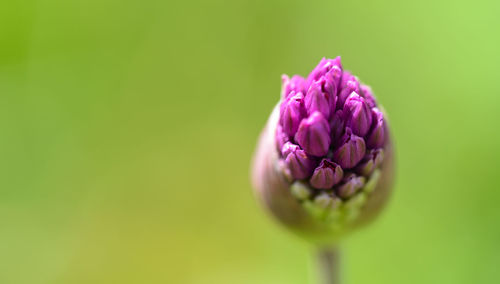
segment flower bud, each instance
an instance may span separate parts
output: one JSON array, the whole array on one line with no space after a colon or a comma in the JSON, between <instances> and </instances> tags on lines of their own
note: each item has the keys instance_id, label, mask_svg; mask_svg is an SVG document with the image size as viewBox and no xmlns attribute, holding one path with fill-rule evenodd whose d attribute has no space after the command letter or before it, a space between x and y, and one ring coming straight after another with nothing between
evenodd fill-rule
<instances>
[{"instance_id":1,"label":"flower bud","mask_svg":"<svg viewBox=\"0 0 500 284\"><path fill-rule=\"evenodd\" d=\"M383 207L389 195L393 177L393 152L389 132L384 113L380 111L370 87L361 84L357 78L343 69L339 57L334 59L322 59L316 68L305 79L297 75L290 78L284 75L281 100L271 115L259 141L254 158L252 177L256 194L259 199L274 216L293 231L317 243L326 244L334 243L347 232L373 219Z\"/></svg>"},{"instance_id":2,"label":"flower bud","mask_svg":"<svg viewBox=\"0 0 500 284\"><path fill-rule=\"evenodd\" d=\"M337 86L333 79L327 79L326 76L317 81L321 84L324 93L328 94L329 103L330 115L334 112L336 106L337 98Z\"/></svg>"},{"instance_id":3,"label":"flower bud","mask_svg":"<svg viewBox=\"0 0 500 284\"><path fill-rule=\"evenodd\" d=\"M373 122L371 131L368 136L366 141L367 147L371 149L375 148L379 148L383 147L386 139L386 126L383 113L376 108L372 108L372 118Z\"/></svg>"},{"instance_id":4,"label":"flower bud","mask_svg":"<svg viewBox=\"0 0 500 284\"><path fill-rule=\"evenodd\" d=\"M292 143L288 141L289 142L284 143L282 147L281 148L281 153L282 157L286 157L291 153L296 151L301 150L299 146Z\"/></svg>"},{"instance_id":5,"label":"flower bud","mask_svg":"<svg viewBox=\"0 0 500 284\"><path fill-rule=\"evenodd\" d=\"M356 166L359 161L364 157L366 149L364 140L360 137L353 134L350 128L346 128L346 131L339 144L339 145L333 153L333 160L343 168L346 169L350 169Z\"/></svg>"},{"instance_id":6,"label":"flower bud","mask_svg":"<svg viewBox=\"0 0 500 284\"><path fill-rule=\"evenodd\" d=\"M327 189L331 188L341 180L343 176L343 171L341 167L333 162L327 159L323 159L318 167L314 171L310 180L310 184L315 188L320 189Z\"/></svg>"},{"instance_id":7,"label":"flower bud","mask_svg":"<svg viewBox=\"0 0 500 284\"><path fill-rule=\"evenodd\" d=\"M335 92L336 94L340 86L340 82L342 74L342 67L339 65L333 65L332 67L325 75L326 83L327 81L329 85L335 86Z\"/></svg>"},{"instance_id":8,"label":"flower bud","mask_svg":"<svg viewBox=\"0 0 500 284\"><path fill-rule=\"evenodd\" d=\"M359 174L367 177L371 175L375 169L377 169L381 164L384 158L384 153L383 149L377 149L375 150L369 150L368 152L363 159L358 165L355 170Z\"/></svg>"},{"instance_id":9,"label":"flower bud","mask_svg":"<svg viewBox=\"0 0 500 284\"><path fill-rule=\"evenodd\" d=\"M283 99L287 99L293 90L294 93L305 93L305 79L300 76L296 75L291 77L290 79L287 75L283 75L282 78L282 97Z\"/></svg>"},{"instance_id":10,"label":"flower bud","mask_svg":"<svg viewBox=\"0 0 500 284\"><path fill-rule=\"evenodd\" d=\"M336 97L330 97L330 94L322 91L321 80L313 82L306 95L304 99L305 107L308 115L310 115L316 111L320 112L327 120L330 116L331 105L330 101L334 100Z\"/></svg>"},{"instance_id":11,"label":"flower bud","mask_svg":"<svg viewBox=\"0 0 500 284\"><path fill-rule=\"evenodd\" d=\"M307 118L302 121L296 134L295 139L298 143L308 154L316 156L322 156L327 154L330 144L331 140L330 135L330 128L328 122L320 112L315 112Z\"/></svg>"},{"instance_id":12,"label":"flower bud","mask_svg":"<svg viewBox=\"0 0 500 284\"><path fill-rule=\"evenodd\" d=\"M341 82L340 85L340 91L338 95L336 107L338 109L342 109L348 96L353 92L358 93L360 93L359 88L359 82L357 78L349 73L350 72L344 72L342 76Z\"/></svg>"},{"instance_id":13,"label":"flower bud","mask_svg":"<svg viewBox=\"0 0 500 284\"><path fill-rule=\"evenodd\" d=\"M351 128L354 134L362 137L366 135L370 128L372 121L372 116L371 109L362 97L357 94L358 93L352 92L346 100L345 104L343 109L346 117L346 122L347 126Z\"/></svg>"},{"instance_id":14,"label":"flower bud","mask_svg":"<svg viewBox=\"0 0 500 284\"><path fill-rule=\"evenodd\" d=\"M282 151L283 157L285 157L285 163L289 170L291 175L295 179L302 179L306 178L311 175L311 174L314 169L315 165L315 161L306 154L305 151L301 150L299 146L291 144L292 143L288 142L284 144Z\"/></svg>"},{"instance_id":15,"label":"flower bud","mask_svg":"<svg viewBox=\"0 0 500 284\"><path fill-rule=\"evenodd\" d=\"M341 59L340 56L333 59L329 59L323 58L317 66L313 70L309 75L306 81L306 84L310 85L312 82L317 80L326 75L330 78L333 79L335 84L338 85L339 83L342 71ZM328 74L333 68L335 70Z\"/></svg>"},{"instance_id":16,"label":"flower bud","mask_svg":"<svg viewBox=\"0 0 500 284\"><path fill-rule=\"evenodd\" d=\"M376 101L372 91L370 87L365 85L361 85L360 89L362 97L363 97L370 108L373 108L377 106Z\"/></svg>"},{"instance_id":17,"label":"flower bud","mask_svg":"<svg viewBox=\"0 0 500 284\"><path fill-rule=\"evenodd\" d=\"M299 126L299 124L304 115L304 111L303 100L304 98L302 93L298 93L296 94L292 91L289 96L282 104L280 115L281 119L281 124L283 128L283 132L288 135L291 136L295 135Z\"/></svg>"}]
</instances>

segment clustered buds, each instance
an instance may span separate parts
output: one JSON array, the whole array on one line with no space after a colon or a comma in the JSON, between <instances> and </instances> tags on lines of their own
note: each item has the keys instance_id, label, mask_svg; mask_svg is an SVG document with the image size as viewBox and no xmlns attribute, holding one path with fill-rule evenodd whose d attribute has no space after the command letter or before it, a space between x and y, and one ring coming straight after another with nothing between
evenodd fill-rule
<instances>
[{"instance_id":1,"label":"clustered buds","mask_svg":"<svg viewBox=\"0 0 500 284\"><path fill-rule=\"evenodd\" d=\"M292 180L306 180L311 188L319 195L322 191L327 191L342 198L349 198L362 188L365 180L381 165L383 158L383 150L386 139L385 121L383 113L377 108L377 104L370 88L361 84L357 78L350 73L343 70L339 57L332 59L323 59L305 80L297 74L290 79L283 76L283 86L282 101L280 105L279 124L276 134L277 146L283 160Z\"/></svg>"},{"instance_id":2,"label":"clustered buds","mask_svg":"<svg viewBox=\"0 0 500 284\"><path fill-rule=\"evenodd\" d=\"M384 202L392 179L392 152L384 113L380 109L370 87L361 83L358 78L347 71L343 70L340 57L333 59L322 59L306 78L296 75L290 78L284 74L282 78L282 87L281 100L276 111L272 115L267 128L272 130L269 139L266 130L258 148L254 165L254 184L266 203L283 222L304 224L302 213L293 212L296 204L300 204L311 217L336 225L354 220L364 207L380 208ZM386 196L373 199L372 205L365 204L374 188L385 187L379 190ZM284 184L268 168L270 164L275 165L276 172L282 174L288 183ZM274 149L270 152L267 141L273 141ZM288 200L288 195L295 199L295 203ZM380 182L381 175L385 181Z\"/></svg>"}]
</instances>

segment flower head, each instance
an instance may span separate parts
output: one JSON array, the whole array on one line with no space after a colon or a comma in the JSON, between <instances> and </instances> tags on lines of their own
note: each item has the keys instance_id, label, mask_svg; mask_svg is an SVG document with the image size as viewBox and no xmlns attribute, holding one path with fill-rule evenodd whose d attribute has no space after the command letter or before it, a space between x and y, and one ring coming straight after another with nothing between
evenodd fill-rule
<instances>
[{"instance_id":1,"label":"flower head","mask_svg":"<svg viewBox=\"0 0 500 284\"><path fill-rule=\"evenodd\" d=\"M380 109L370 87L361 83L357 77L344 70L339 57L332 59L323 59L306 78L296 75L290 78L284 74L280 106L273 113L261 138L254 161L253 179L258 195L264 203L279 220L301 233L318 238L326 238L326 243L334 240L344 232L374 217L383 205L388 195L392 179L392 145L389 140L389 134L385 115Z\"/></svg>"}]
</instances>

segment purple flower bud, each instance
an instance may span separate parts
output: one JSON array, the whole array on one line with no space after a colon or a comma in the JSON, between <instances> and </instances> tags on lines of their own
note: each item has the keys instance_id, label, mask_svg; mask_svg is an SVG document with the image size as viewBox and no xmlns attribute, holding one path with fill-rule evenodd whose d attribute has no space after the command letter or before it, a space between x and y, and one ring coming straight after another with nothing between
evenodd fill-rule
<instances>
[{"instance_id":1,"label":"purple flower bud","mask_svg":"<svg viewBox=\"0 0 500 284\"><path fill-rule=\"evenodd\" d=\"M311 71L307 77L306 81L310 83L311 82L318 79L327 72L324 68L323 68L325 64L327 59L324 57L323 57L315 68Z\"/></svg>"},{"instance_id":2,"label":"purple flower bud","mask_svg":"<svg viewBox=\"0 0 500 284\"><path fill-rule=\"evenodd\" d=\"M350 73L352 72L347 71L343 71L340 82L340 87L339 85L340 90L346 88L347 84L348 81L352 79L352 77L355 77Z\"/></svg>"},{"instance_id":3,"label":"purple flower bud","mask_svg":"<svg viewBox=\"0 0 500 284\"><path fill-rule=\"evenodd\" d=\"M368 152L363 159L358 165L355 169L356 172L366 177L370 176L373 172L376 169L382 164L384 157L384 153L383 149L377 149L375 150L369 150Z\"/></svg>"},{"instance_id":4,"label":"purple flower bud","mask_svg":"<svg viewBox=\"0 0 500 284\"><path fill-rule=\"evenodd\" d=\"M380 148L384 146L386 139L386 126L383 113L377 108L372 108L372 120L373 120L371 132L368 134L366 142L368 148L372 149L375 148Z\"/></svg>"},{"instance_id":5,"label":"purple flower bud","mask_svg":"<svg viewBox=\"0 0 500 284\"><path fill-rule=\"evenodd\" d=\"M329 149L331 140L330 135L330 130L329 123L321 113L316 111L306 119L302 120L302 121L296 134L295 137L296 142L309 154L315 156L322 156L327 154Z\"/></svg>"},{"instance_id":6,"label":"purple flower bud","mask_svg":"<svg viewBox=\"0 0 500 284\"><path fill-rule=\"evenodd\" d=\"M337 189L336 194L340 197L344 199L346 199L352 197L357 191L363 187L365 183L365 179L363 177L355 176L357 175L351 173L347 175Z\"/></svg>"},{"instance_id":7,"label":"purple flower bud","mask_svg":"<svg viewBox=\"0 0 500 284\"><path fill-rule=\"evenodd\" d=\"M339 63L339 65L333 65L331 69L324 75L325 79L331 84L335 86L335 94L340 87L340 82L342 75L342 68Z\"/></svg>"},{"instance_id":8,"label":"purple flower bud","mask_svg":"<svg viewBox=\"0 0 500 284\"><path fill-rule=\"evenodd\" d=\"M310 184L315 188L320 189L327 189L331 188L341 180L343 176L343 172L342 168L338 165L327 159L323 159L320 164L315 170L310 180Z\"/></svg>"},{"instance_id":9,"label":"purple flower bud","mask_svg":"<svg viewBox=\"0 0 500 284\"><path fill-rule=\"evenodd\" d=\"M318 80L318 79L327 74L330 70L335 69L336 69L333 73L328 76L333 76L338 73L338 70L342 71L341 59L340 56L339 56L334 59L329 59L323 58L320 62L313 70L309 75L306 81L306 84L309 85L314 81ZM334 82L337 84L339 82Z\"/></svg>"},{"instance_id":10,"label":"purple flower bud","mask_svg":"<svg viewBox=\"0 0 500 284\"><path fill-rule=\"evenodd\" d=\"M305 79L299 75L295 75L290 78L286 75L282 75L282 97L283 99L287 99L292 91L296 93L300 92L305 93Z\"/></svg>"},{"instance_id":11,"label":"purple flower bud","mask_svg":"<svg viewBox=\"0 0 500 284\"><path fill-rule=\"evenodd\" d=\"M304 150L302 150L298 147L290 147L287 152L288 154L285 160L286 164L293 178L298 179L303 179L309 177L313 171L315 166L315 161L308 156ZM286 147L286 144L283 146Z\"/></svg>"},{"instance_id":12,"label":"purple flower bud","mask_svg":"<svg viewBox=\"0 0 500 284\"><path fill-rule=\"evenodd\" d=\"M252 179L257 197L275 217L294 231L320 244L334 244L346 232L372 220L382 209L390 193L393 175L393 151L388 127L370 88L360 83L357 77L343 70L339 57L334 59L323 59L307 78L296 75L292 77L283 76L281 102L275 107L261 136L254 156Z\"/></svg>"},{"instance_id":13,"label":"purple flower bud","mask_svg":"<svg viewBox=\"0 0 500 284\"><path fill-rule=\"evenodd\" d=\"M362 96L365 100L371 109L372 108L376 107L377 104L374 96L372 91L370 87L366 85L361 85L360 89Z\"/></svg>"},{"instance_id":14,"label":"purple flower bud","mask_svg":"<svg viewBox=\"0 0 500 284\"><path fill-rule=\"evenodd\" d=\"M341 81L340 91L337 100L337 109L342 109L348 96L353 92L360 93L359 90L359 83L358 79L354 76L347 72L344 72Z\"/></svg>"},{"instance_id":15,"label":"purple flower bud","mask_svg":"<svg viewBox=\"0 0 500 284\"><path fill-rule=\"evenodd\" d=\"M364 140L360 137L353 134L351 129L348 126L345 133L333 154L333 160L338 164L344 169L349 169L355 167L359 161L361 161L365 154L366 148Z\"/></svg>"},{"instance_id":16,"label":"purple flower bud","mask_svg":"<svg viewBox=\"0 0 500 284\"><path fill-rule=\"evenodd\" d=\"M330 113L331 114L333 113L336 107L337 97L337 88L335 84L332 80L327 79L323 77L324 78L321 78L319 82L322 84L322 89L324 93L328 94Z\"/></svg>"},{"instance_id":17,"label":"purple flower bud","mask_svg":"<svg viewBox=\"0 0 500 284\"><path fill-rule=\"evenodd\" d=\"M282 125L284 133L290 136L294 136L297 131L300 122L304 116L304 111L303 100L304 98L302 93L298 93L296 94L292 91L289 98L285 100L282 104L280 112L281 125Z\"/></svg>"},{"instance_id":18,"label":"purple flower bud","mask_svg":"<svg viewBox=\"0 0 500 284\"><path fill-rule=\"evenodd\" d=\"M324 117L328 119L330 116L331 104L330 102L336 98L335 96L322 91L321 81L314 81L311 85L304 99L305 107L308 115L311 115L313 112L318 111L323 114Z\"/></svg>"},{"instance_id":19,"label":"purple flower bud","mask_svg":"<svg viewBox=\"0 0 500 284\"><path fill-rule=\"evenodd\" d=\"M281 151L282 156L286 158L289 154L296 151L301 150L299 146L294 144L290 142L287 142L282 146Z\"/></svg>"},{"instance_id":20,"label":"purple flower bud","mask_svg":"<svg viewBox=\"0 0 500 284\"><path fill-rule=\"evenodd\" d=\"M370 129L372 121L372 116L371 109L362 97L357 94L358 93L352 92L346 100L345 104L343 109L346 117L346 122L347 126L351 128L354 134L362 137L365 136Z\"/></svg>"}]
</instances>

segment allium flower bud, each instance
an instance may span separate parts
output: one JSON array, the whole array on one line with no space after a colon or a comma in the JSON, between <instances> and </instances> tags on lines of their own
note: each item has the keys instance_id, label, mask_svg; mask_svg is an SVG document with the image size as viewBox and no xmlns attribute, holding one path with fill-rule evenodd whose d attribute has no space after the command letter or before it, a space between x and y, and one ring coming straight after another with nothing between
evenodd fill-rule
<instances>
[{"instance_id":1,"label":"allium flower bud","mask_svg":"<svg viewBox=\"0 0 500 284\"><path fill-rule=\"evenodd\" d=\"M340 82L340 79L342 75L342 71L341 58L337 57L334 59L329 59L323 58L317 66L313 70L309 75L306 80L306 85L311 85L315 81L319 80L321 77L325 76L329 79L332 79L336 86L338 86Z\"/></svg>"},{"instance_id":2,"label":"allium flower bud","mask_svg":"<svg viewBox=\"0 0 500 284\"><path fill-rule=\"evenodd\" d=\"M289 142L288 142L283 145L282 152L282 156L285 157L285 164L288 168L292 177L296 179L303 179L309 176L314 169L315 161L307 155L305 151L303 151L300 147Z\"/></svg>"},{"instance_id":3,"label":"allium flower bud","mask_svg":"<svg viewBox=\"0 0 500 284\"><path fill-rule=\"evenodd\" d=\"M384 150L382 149L376 149L374 150L369 150L369 151L365 156L363 160L359 163L355 170L355 171L361 175L369 177L373 172L376 169L380 166L383 161L384 157Z\"/></svg>"},{"instance_id":4,"label":"allium flower bud","mask_svg":"<svg viewBox=\"0 0 500 284\"><path fill-rule=\"evenodd\" d=\"M313 112L308 118L301 121L299 128L295 136L295 139L298 143L308 154L316 156L321 156L326 155L329 149L331 140L330 133L330 128L328 123L324 116L319 112Z\"/></svg>"},{"instance_id":5,"label":"allium flower bud","mask_svg":"<svg viewBox=\"0 0 500 284\"><path fill-rule=\"evenodd\" d=\"M364 98L370 108L372 108L376 107L377 104L374 95L373 97L373 93L370 87L362 84L360 88L362 97Z\"/></svg>"},{"instance_id":6,"label":"allium flower bud","mask_svg":"<svg viewBox=\"0 0 500 284\"><path fill-rule=\"evenodd\" d=\"M287 75L283 75L282 78L282 99L287 99L290 94L292 90L296 93L304 93L307 91L304 89L305 83L305 79L300 76L296 75L291 78L290 79Z\"/></svg>"},{"instance_id":7,"label":"allium flower bud","mask_svg":"<svg viewBox=\"0 0 500 284\"><path fill-rule=\"evenodd\" d=\"M319 81L313 82L306 95L304 99L305 105L306 110L309 115L317 111L321 113L327 120L330 116L332 102L336 101L336 95L332 93L327 92L323 92L322 87L323 82ZM333 93L333 87L331 91Z\"/></svg>"},{"instance_id":8,"label":"allium flower bud","mask_svg":"<svg viewBox=\"0 0 500 284\"><path fill-rule=\"evenodd\" d=\"M363 98L356 93L352 92L346 100L345 104L343 109L346 117L346 121L347 125L352 129L353 133L361 137L366 135L370 128L372 120L372 116L371 109Z\"/></svg>"},{"instance_id":9,"label":"allium flower bud","mask_svg":"<svg viewBox=\"0 0 500 284\"><path fill-rule=\"evenodd\" d=\"M351 93L354 92L359 94L360 92L359 86L359 82L357 78L346 71L346 72L343 73L342 78L340 84L340 90L338 95L337 104L337 109L341 109L345 103L346 100Z\"/></svg>"},{"instance_id":10,"label":"allium flower bud","mask_svg":"<svg viewBox=\"0 0 500 284\"><path fill-rule=\"evenodd\" d=\"M318 167L314 171L313 175L311 176L310 183L314 188L321 189L330 189L342 179L343 175L343 171L341 167L333 162L327 159L323 159Z\"/></svg>"},{"instance_id":11,"label":"allium flower bud","mask_svg":"<svg viewBox=\"0 0 500 284\"><path fill-rule=\"evenodd\" d=\"M385 114L381 111L370 88L360 83L358 79L350 73L343 70L339 57L332 59L322 59L306 79L296 75L291 78L283 75L283 83L281 101L273 112L261 136L255 155L253 169L253 181L257 195L263 203L280 221L299 234L320 243L331 243L336 241L345 233L374 218L386 202L392 184L393 172L393 152Z\"/></svg>"},{"instance_id":12,"label":"allium flower bud","mask_svg":"<svg viewBox=\"0 0 500 284\"><path fill-rule=\"evenodd\" d=\"M296 93L292 91L287 99L284 100L281 106L280 117L282 128L284 133L290 136L295 135L299 126L299 124L305 113L303 103L304 97L302 93Z\"/></svg>"},{"instance_id":13,"label":"allium flower bud","mask_svg":"<svg viewBox=\"0 0 500 284\"><path fill-rule=\"evenodd\" d=\"M372 108L372 115L373 125L370 133L367 138L367 146L372 149L376 148L380 148L384 145L386 138L386 128L384 116L382 112L376 108Z\"/></svg>"},{"instance_id":14,"label":"allium flower bud","mask_svg":"<svg viewBox=\"0 0 500 284\"><path fill-rule=\"evenodd\" d=\"M351 197L359 190L364 186L365 182L365 181L364 177L356 176L357 175L351 173L345 177L341 185L340 184L336 191L338 196L345 199Z\"/></svg>"},{"instance_id":15,"label":"allium flower bud","mask_svg":"<svg viewBox=\"0 0 500 284\"><path fill-rule=\"evenodd\" d=\"M350 169L356 166L358 163L365 156L366 147L364 139L360 137L353 134L350 128L346 128L344 136L340 140L338 145L333 153L333 160L344 168L346 169Z\"/></svg>"}]
</instances>

